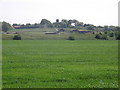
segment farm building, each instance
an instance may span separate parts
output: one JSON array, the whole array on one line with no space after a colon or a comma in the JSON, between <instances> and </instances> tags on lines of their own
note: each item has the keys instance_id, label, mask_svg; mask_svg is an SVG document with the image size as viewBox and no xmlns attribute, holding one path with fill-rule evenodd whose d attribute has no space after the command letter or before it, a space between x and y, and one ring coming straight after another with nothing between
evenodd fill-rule
<instances>
[{"instance_id":1,"label":"farm building","mask_svg":"<svg viewBox=\"0 0 120 90\"><path fill-rule=\"evenodd\" d=\"M57 32L56 33L64 32L66 30L62 29L56 29Z\"/></svg>"},{"instance_id":2,"label":"farm building","mask_svg":"<svg viewBox=\"0 0 120 90\"><path fill-rule=\"evenodd\" d=\"M78 32L80 30L75 29L77 30L72 30L69 32Z\"/></svg>"},{"instance_id":3,"label":"farm building","mask_svg":"<svg viewBox=\"0 0 120 90\"><path fill-rule=\"evenodd\" d=\"M75 29L77 30L73 30L69 32L74 32L85 33L92 32L89 30L79 30Z\"/></svg>"},{"instance_id":4,"label":"farm building","mask_svg":"<svg viewBox=\"0 0 120 90\"><path fill-rule=\"evenodd\" d=\"M58 34L55 32L45 32L45 34Z\"/></svg>"},{"instance_id":5,"label":"farm building","mask_svg":"<svg viewBox=\"0 0 120 90\"><path fill-rule=\"evenodd\" d=\"M80 31L76 29L77 30L71 30L74 32Z\"/></svg>"},{"instance_id":6,"label":"farm building","mask_svg":"<svg viewBox=\"0 0 120 90\"><path fill-rule=\"evenodd\" d=\"M80 30L77 32L82 33L87 33L92 31L89 30Z\"/></svg>"},{"instance_id":7,"label":"farm building","mask_svg":"<svg viewBox=\"0 0 120 90\"><path fill-rule=\"evenodd\" d=\"M20 29L22 27L19 25L14 25L13 27L16 29Z\"/></svg>"},{"instance_id":8,"label":"farm building","mask_svg":"<svg viewBox=\"0 0 120 90\"><path fill-rule=\"evenodd\" d=\"M18 34L18 32L7 32L7 34Z\"/></svg>"},{"instance_id":9,"label":"farm building","mask_svg":"<svg viewBox=\"0 0 120 90\"><path fill-rule=\"evenodd\" d=\"M66 30L62 29L57 30L60 32L64 32Z\"/></svg>"}]
</instances>

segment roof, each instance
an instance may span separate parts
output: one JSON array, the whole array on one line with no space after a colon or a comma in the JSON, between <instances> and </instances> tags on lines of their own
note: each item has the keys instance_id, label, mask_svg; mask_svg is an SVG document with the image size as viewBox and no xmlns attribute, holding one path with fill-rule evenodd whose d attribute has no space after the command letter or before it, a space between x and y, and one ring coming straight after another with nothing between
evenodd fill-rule
<instances>
[{"instance_id":1,"label":"roof","mask_svg":"<svg viewBox=\"0 0 120 90\"><path fill-rule=\"evenodd\" d=\"M91 31L89 30L78 30L81 31Z\"/></svg>"},{"instance_id":2,"label":"roof","mask_svg":"<svg viewBox=\"0 0 120 90\"><path fill-rule=\"evenodd\" d=\"M45 34L56 34L56 32L45 32Z\"/></svg>"}]
</instances>

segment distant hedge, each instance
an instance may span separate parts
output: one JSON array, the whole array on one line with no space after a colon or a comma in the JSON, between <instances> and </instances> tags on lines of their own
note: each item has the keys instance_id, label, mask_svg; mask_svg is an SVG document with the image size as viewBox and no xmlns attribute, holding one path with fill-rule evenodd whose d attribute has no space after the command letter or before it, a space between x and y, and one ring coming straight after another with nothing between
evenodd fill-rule
<instances>
[{"instance_id":1,"label":"distant hedge","mask_svg":"<svg viewBox=\"0 0 120 90\"><path fill-rule=\"evenodd\" d=\"M98 34L96 34L95 37L96 39L107 40L108 40L108 39L107 35L103 34L104 35Z\"/></svg>"},{"instance_id":2,"label":"distant hedge","mask_svg":"<svg viewBox=\"0 0 120 90\"><path fill-rule=\"evenodd\" d=\"M72 36L70 36L69 35L68 40L74 40L76 39Z\"/></svg>"},{"instance_id":3,"label":"distant hedge","mask_svg":"<svg viewBox=\"0 0 120 90\"><path fill-rule=\"evenodd\" d=\"M13 38L13 40L21 40L21 36L19 35L15 35Z\"/></svg>"}]
</instances>

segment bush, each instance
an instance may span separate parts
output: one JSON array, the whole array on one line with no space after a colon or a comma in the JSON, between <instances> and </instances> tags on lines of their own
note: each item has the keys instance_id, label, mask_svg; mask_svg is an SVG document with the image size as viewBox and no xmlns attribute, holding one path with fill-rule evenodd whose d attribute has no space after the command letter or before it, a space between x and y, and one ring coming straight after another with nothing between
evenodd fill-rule
<instances>
[{"instance_id":1,"label":"bush","mask_svg":"<svg viewBox=\"0 0 120 90\"><path fill-rule=\"evenodd\" d=\"M97 39L101 39L101 35L100 34L96 34L95 38Z\"/></svg>"},{"instance_id":2,"label":"bush","mask_svg":"<svg viewBox=\"0 0 120 90\"><path fill-rule=\"evenodd\" d=\"M13 40L21 40L21 36L19 35L15 35L13 38Z\"/></svg>"},{"instance_id":3,"label":"bush","mask_svg":"<svg viewBox=\"0 0 120 90\"><path fill-rule=\"evenodd\" d=\"M108 40L108 39L107 35L104 35L96 34L95 38L98 39L104 40Z\"/></svg>"},{"instance_id":4,"label":"bush","mask_svg":"<svg viewBox=\"0 0 120 90\"><path fill-rule=\"evenodd\" d=\"M98 34L103 35L103 33L101 32Z\"/></svg>"},{"instance_id":5,"label":"bush","mask_svg":"<svg viewBox=\"0 0 120 90\"><path fill-rule=\"evenodd\" d=\"M119 34L117 38L116 36L116 40L120 40L120 36Z\"/></svg>"},{"instance_id":6,"label":"bush","mask_svg":"<svg viewBox=\"0 0 120 90\"><path fill-rule=\"evenodd\" d=\"M69 35L68 40L74 40L76 39L72 36L70 36Z\"/></svg>"},{"instance_id":7,"label":"bush","mask_svg":"<svg viewBox=\"0 0 120 90\"><path fill-rule=\"evenodd\" d=\"M116 40L120 40L120 32L116 32L115 34Z\"/></svg>"},{"instance_id":8,"label":"bush","mask_svg":"<svg viewBox=\"0 0 120 90\"><path fill-rule=\"evenodd\" d=\"M108 40L108 39L107 35L102 35L101 38L103 40Z\"/></svg>"},{"instance_id":9,"label":"bush","mask_svg":"<svg viewBox=\"0 0 120 90\"><path fill-rule=\"evenodd\" d=\"M106 34L107 34L107 30L106 32L103 33Z\"/></svg>"},{"instance_id":10,"label":"bush","mask_svg":"<svg viewBox=\"0 0 120 90\"><path fill-rule=\"evenodd\" d=\"M109 33L109 37L114 37L114 33Z\"/></svg>"}]
</instances>

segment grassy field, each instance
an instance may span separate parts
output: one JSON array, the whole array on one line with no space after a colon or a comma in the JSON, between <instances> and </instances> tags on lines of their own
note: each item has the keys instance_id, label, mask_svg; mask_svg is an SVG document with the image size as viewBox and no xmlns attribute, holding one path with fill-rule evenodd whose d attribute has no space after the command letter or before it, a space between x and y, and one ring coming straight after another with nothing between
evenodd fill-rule
<instances>
[{"instance_id":1,"label":"grassy field","mask_svg":"<svg viewBox=\"0 0 120 90\"><path fill-rule=\"evenodd\" d=\"M91 32L87 33L71 32L69 32L76 29L72 28L64 28L64 30L66 31L55 34L45 34L45 32L56 32L57 29L55 28L34 28L30 29L15 29L8 31L8 33L13 32L18 32L22 39L23 40L67 40L69 37L70 36L74 37L75 40L96 40L95 36L97 35L92 33L94 32L95 33L100 33L100 30L99 32L96 30L91 30ZM14 36L14 35L18 35L16 34L2 34L2 39L5 40L12 40ZM108 41L109 40L116 40L115 35L113 37L109 37L109 34L107 34ZM80 28L79 30L81 30ZM104 33L103 31L102 33Z\"/></svg>"},{"instance_id":2,"label":"grassy field","mask_svg":"<svg viewBox=\"0 0 120 90\"><path fill-rule=\"evenodd\" d=\"M2 87L2 41L0 38L0 90ZM1 35L0 37L1 38Z\"/></svg>"},{"instance_id":3,"label":"grassy field","mask_svg":"<svg viewBox=\"0 0 120 90\"><path fill-rule=\"evenodd\" d=\"M3 40L3 71L3 88L117 88L118 86L118 41L109 40L105 41L95 40L83 40L79 41L77 40L73 41L65 40L23 40L19 41L7 40Z\"/></svg>"},{"instance_id":4,"label":"grassy field","mask_svg":"<svg viewBox=\"0 0 120 90\"><path fill-rule=\"evenodd\" d=\"M18 32L22 38L22 40L64 40L68 39L69 36L73 36L76 40L95 40L95 35L91 33L87 33L83 34L77 33L73 32L75 33L70 33L70 30L74 30L72 29L68 29L70 28L65 29L65 32L57 34L45 34L45 32L56 32L56 29L54 28L38 28L34 29L14 29L8 32ZM14 36L14 34L3 34L2 37L3 35L2 39L5 40L12 40L12 39Z\"/></svg>"}]
</instances>

